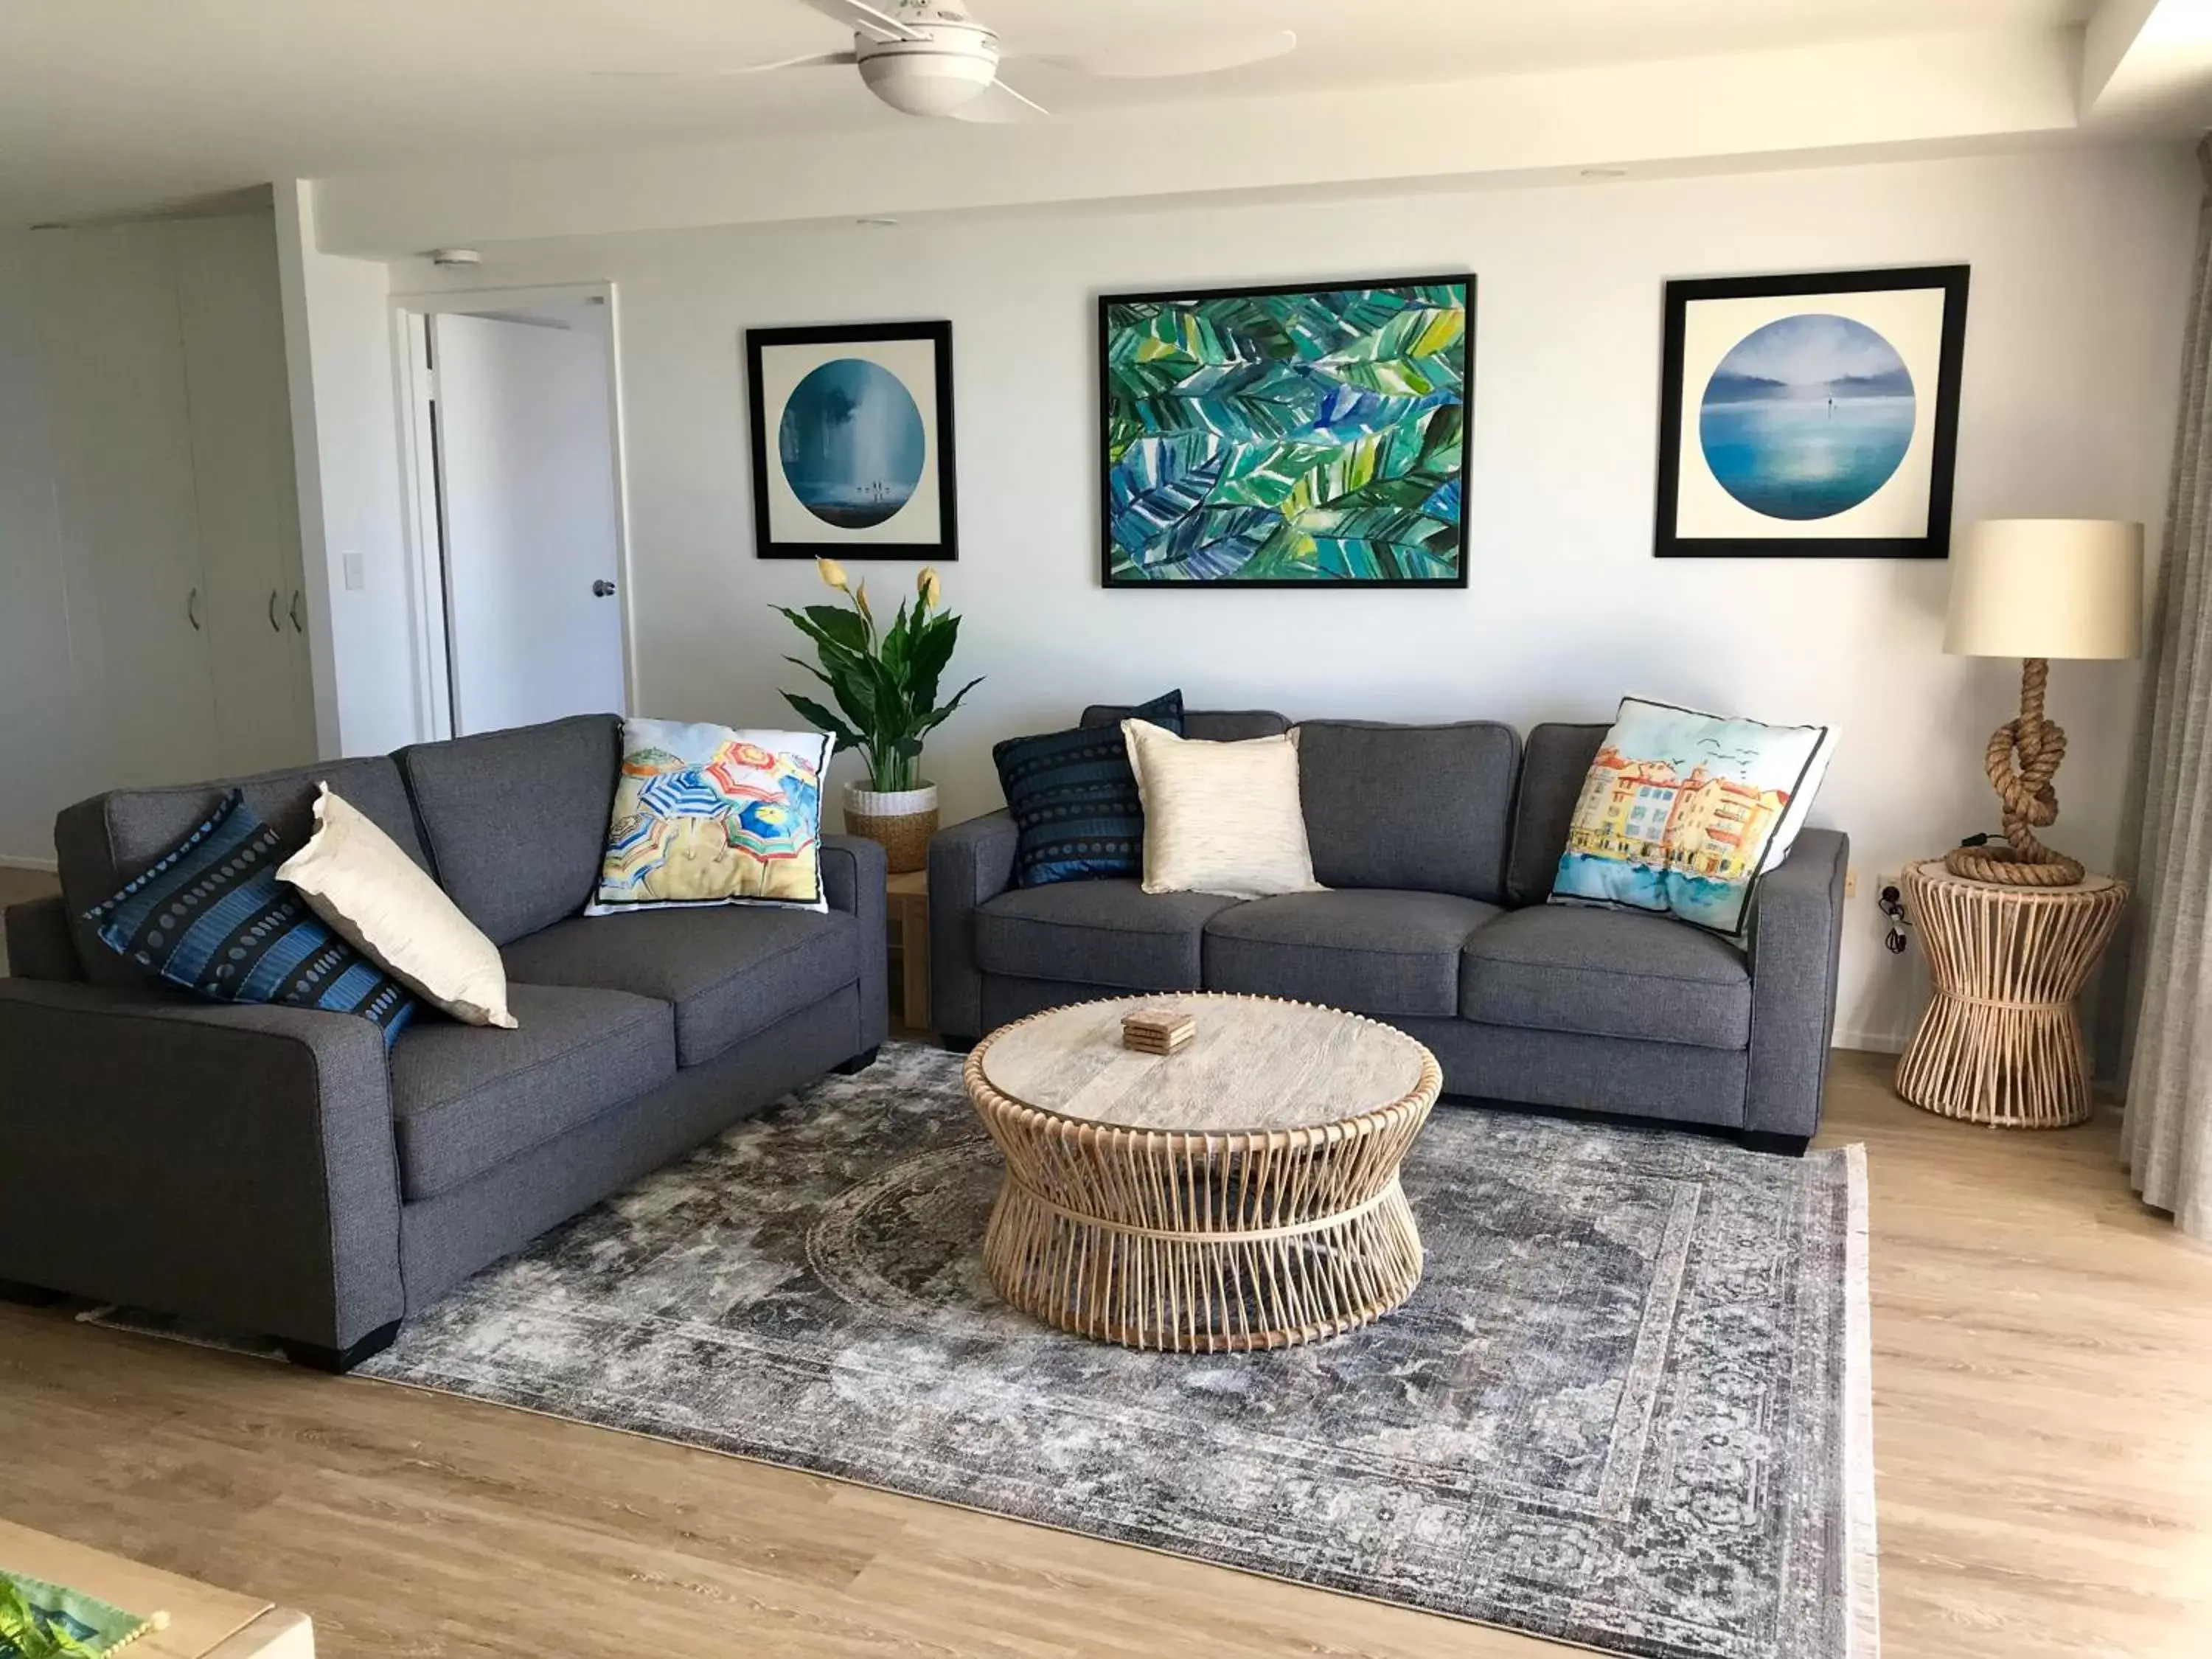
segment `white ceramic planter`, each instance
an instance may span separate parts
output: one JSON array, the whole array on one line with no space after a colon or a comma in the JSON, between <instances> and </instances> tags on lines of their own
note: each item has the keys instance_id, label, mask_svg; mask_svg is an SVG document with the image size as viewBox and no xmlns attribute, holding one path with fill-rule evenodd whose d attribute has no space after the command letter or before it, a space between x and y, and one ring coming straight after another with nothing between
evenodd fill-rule
<instances>
[{"instance_id":1,"label":"white ceramic planter","mask_svg":"<svg viewBox=\"0 0 2212 1659\"><path fill-rule=\"evenodd\" d=\"M939 790L933 783L925 783L913 789L898 791L878 791L848 783L845 790L847 812L871 817L898 817L937 812L939 806Z\"/></svg>"},{"instance_id":2,"label":"white ceramic planter","mask_svg":"<svg viewBox=\"0 0 2212 1659\"><path fill-rule=\"evenodd\" d=\"M877 841L885 848L890 872L897 874L926 867L928 843L939 823L939 795L936 785L926 783L915 788L901 791L879 791L848 784L845 793L845 821L848 833Z\"/></svg>"}]
</instances>

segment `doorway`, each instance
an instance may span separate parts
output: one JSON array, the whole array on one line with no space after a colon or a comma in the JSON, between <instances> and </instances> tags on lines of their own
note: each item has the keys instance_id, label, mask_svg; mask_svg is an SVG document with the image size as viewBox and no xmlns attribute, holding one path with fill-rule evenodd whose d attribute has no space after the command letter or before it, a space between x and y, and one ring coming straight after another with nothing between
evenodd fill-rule
<instances>
[{"instance_id":1,"label":"doorway","mask_svg":"<svg viewBox=\"0 0 2212 1659\"><path fill-rule=\"evenodd\" d=\"M627 714L629 617L611 295L603 289L414 298L399 302L410 380L409 454L418 570L419 668L434 736L461 736L585 714Z\"/></svg>"}]
</instances>

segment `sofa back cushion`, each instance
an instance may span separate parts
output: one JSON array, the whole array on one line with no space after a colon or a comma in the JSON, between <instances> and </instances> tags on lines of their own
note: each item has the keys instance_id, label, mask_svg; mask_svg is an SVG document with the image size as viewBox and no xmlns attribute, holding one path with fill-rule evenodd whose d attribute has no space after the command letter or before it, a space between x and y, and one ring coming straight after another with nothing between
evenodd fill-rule
<instances>
[{"instance_id":1,"label":"sofa back cushion","mask_svg":"<svg viewBox=\"0 0 2212 1659\"><path fill-rule=\"evenodd\" d=\"M1399 889L1448 894L1496 903L1503 897L1520 744L1511 727L1492 721L1410 725L1351 720L1310 720L1298 726L1303 804L1316 878L1326 887Z\"/></svg>"},{"instance_id":2,"label":"sofa back cushion","mask_svg":"<svg viewBox=\"0 0 2212 1659\"><path fill-rule=\"evenodd\" d=\"M1609 727L1608 723L1553 723L1534 726L1527 739L1514 823L1507 884L1507 900L1516 906L1544 902L1551 892L1580 792Z\"/></svg>"},{"instance_id":3,"label":"sofa back cushion","mask_svg":"<svg viewBox=\"0 0 2212 1659\"><path fill-rule=\"evenodd\" d=\"M370 757L318 763L237 780L146 789L112 791L66 808L58 817L55 834L58 869L78 955L88 979L107 986L139 986L152 982L147 970L103 945L83 912L112 896L211 817L234 788L243 793L244 803L288 851L304 845L312 833L318 784L325 781L385 832L418 865L430 867L400 770L390 757Z\"/></svg>"},{"instance_id":4,"label":"sofa back cushion","mask_svg":"<svg viewBox=\"0 0 2212 1659\"><path fill-rule=\"evenodd\" d=\"M1289 729L1290 722L1279 714L1264 710L1226 711L1184 711L1182 735L1189 738L1215 742L1242 741L1255 738L1280 735ZM1146 718L1141 707L1094 705L1085 709L1080 724L1085 726L1118 726L1124 718Z\"/></svg>"},{"instance_id":5,"label":"sofa back cushion","mask_svg":"<svg viewBox=\"0 0 2212 1659\"><path fill-rule=\"evenodd\" d=\"M621 719L608 714L582 716L403 749L396 757L412 795L439 882L463 914L495 945L503 945L580 912L598 884L620 762Z\"/></svg>"}]
</instances>

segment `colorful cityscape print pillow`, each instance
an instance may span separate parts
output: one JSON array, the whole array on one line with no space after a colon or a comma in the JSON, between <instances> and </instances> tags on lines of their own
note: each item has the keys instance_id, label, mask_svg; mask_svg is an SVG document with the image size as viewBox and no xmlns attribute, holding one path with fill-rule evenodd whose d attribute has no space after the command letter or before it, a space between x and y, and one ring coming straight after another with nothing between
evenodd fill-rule
<instances>
[{"instance_id":1,"label":"colorful cityscape print pillow","mask_svg":"<svg viewBox=\"0 0 2212 1659\"><path fill-rule=\"evenodd\" d=\"M825 910L819 855L822 779L833 743L824 733L729 728L717 725L635 718L625 720L622 757L599 884L585 914L596 915L674 906L735 903Z\"/></svg>"},{"instance_id":2,"label":"colorful cityscape print pillow","mask_svg":"<svg viewBox=\"0 0 2212 1659\"><path fill-rule=\"evenodd\" d=\"M1714 715L1626 697L1589 773L1577 800L1551 895L1555 902L1597 904L1662 913L1724 935L1741 935L1758 878L1784 859L1802 826L1829 760L1832 733L1826 726L1784 726Z\"/></svg>"}]
</instances>

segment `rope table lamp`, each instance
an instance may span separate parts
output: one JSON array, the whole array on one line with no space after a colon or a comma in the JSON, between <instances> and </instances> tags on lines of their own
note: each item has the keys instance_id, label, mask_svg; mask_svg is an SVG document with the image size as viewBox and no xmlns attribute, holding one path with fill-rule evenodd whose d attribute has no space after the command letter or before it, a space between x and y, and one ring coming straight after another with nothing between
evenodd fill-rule
<instances>
[{"instance_id":1,"label":"rope table lamp","mask_svg":"<svg viewBox=\"0 0 2212 1659\"><path fill-rule=\"evenodd\" d=\"M2065 733L2044 714L2050 659L2131 659L2141 648L2143 532L2140 524L2087 520L1997 520L1972 523L1959 537L1951 555L1951 586L1944 648L1949 653L2023 659L2021 714L1993 732L1984 757L1987 773L1999 799L2006 848L1956 848L1943 860L1949 872L1969 879L2039 888L2070 886L2083 880L2082 864L2043 844L2035 833L2057 820L2057 805L2052 781L2065 752Z\"/></svg>"}]
</instances>

